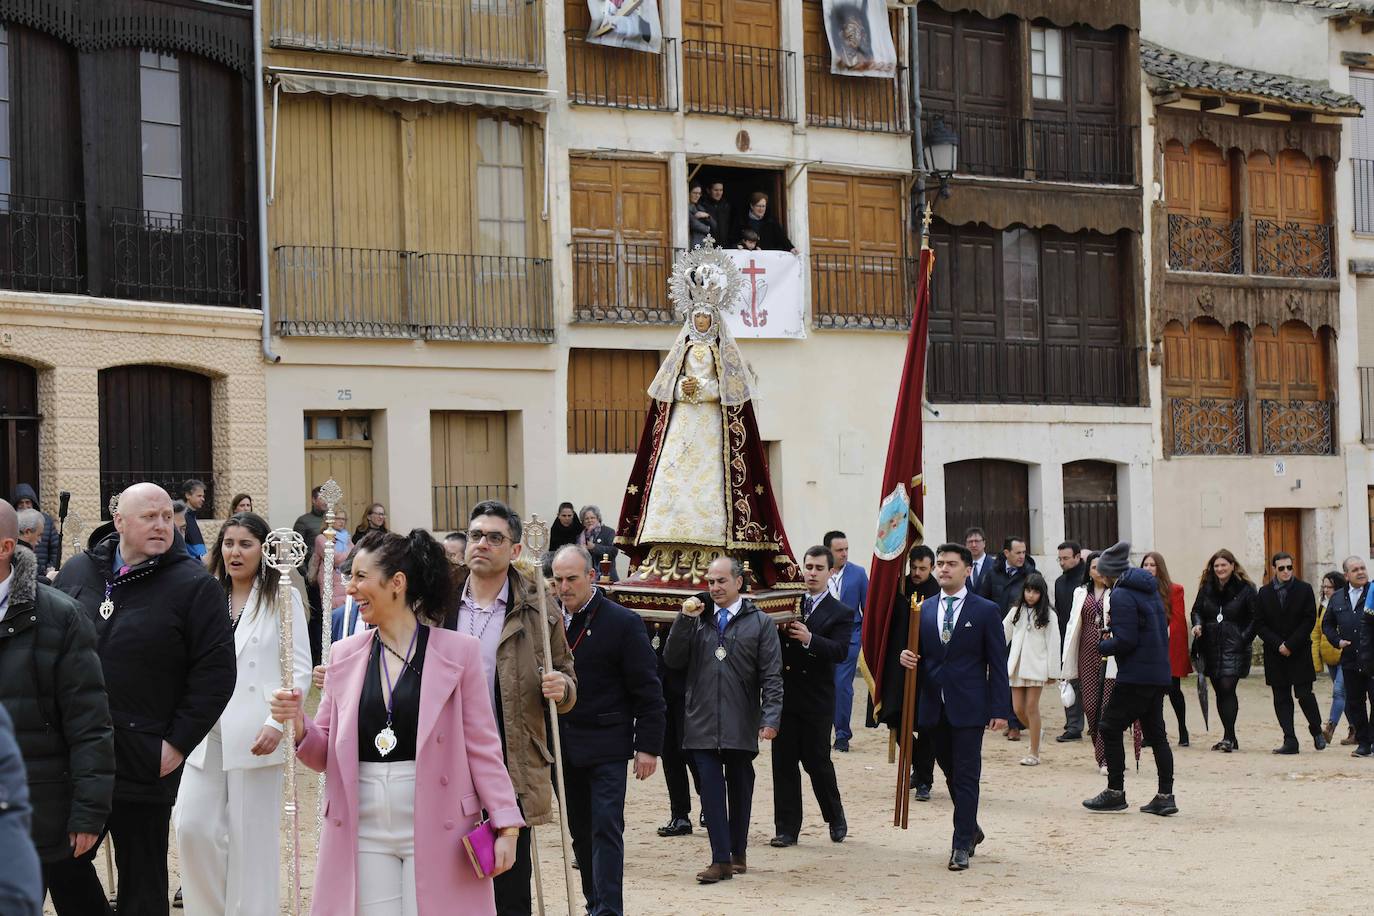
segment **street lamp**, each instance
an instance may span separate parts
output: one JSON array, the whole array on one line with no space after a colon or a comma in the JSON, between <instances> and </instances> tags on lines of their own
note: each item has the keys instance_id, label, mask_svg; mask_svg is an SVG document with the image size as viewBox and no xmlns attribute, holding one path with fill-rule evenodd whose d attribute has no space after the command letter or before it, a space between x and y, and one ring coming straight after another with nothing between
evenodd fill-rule
<instances>
[{"instance_id":1,"label":"street lamp","mask_svg":"<svg viewBox=\"0 0 1374 916\"><path fill-rule=\"evenodd\" d=\"M936 114L933 119L930 126L923 136L923 153L925 170L939 179L940 185L939 197L943 199L949 198L949 179L957 169L959 140L958 134L946 124L942 115Z\"/></svg>"}]
</instances>

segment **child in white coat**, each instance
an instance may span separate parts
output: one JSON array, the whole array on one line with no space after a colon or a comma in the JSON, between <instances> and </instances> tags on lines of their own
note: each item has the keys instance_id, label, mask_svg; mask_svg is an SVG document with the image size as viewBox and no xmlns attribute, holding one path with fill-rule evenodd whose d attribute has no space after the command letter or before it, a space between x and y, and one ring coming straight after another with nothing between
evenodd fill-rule
<instances>
[{"instance_id":1,"label":"child in white coat","mask_svg":"<svg viewBox=\"0 0 1374 916\"><path fill-rule=\"evenodd\" d=\"M1009 646L1008 672L1014 710L1018 719L1026 725L1030 735L1030 754L1019 761L1023 766L1034 766L1040 763L1041 718L1039 708L1042 688L1058 679L1061 673L1060 636L1056 613L1051 605L1047 582L1040 573L1027 575L1020 602L1004 617L1004 633Z\"/></svg>"}]
</instances>

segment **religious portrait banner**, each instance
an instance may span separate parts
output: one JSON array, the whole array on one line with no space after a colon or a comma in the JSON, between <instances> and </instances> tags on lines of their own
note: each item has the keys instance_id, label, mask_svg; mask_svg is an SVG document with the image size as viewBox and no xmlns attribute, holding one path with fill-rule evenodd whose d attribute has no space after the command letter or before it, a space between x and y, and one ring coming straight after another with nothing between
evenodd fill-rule
<instances>
[{"instance_id":1,"label":"religious portrait banner","mask_svg":"<svg viewBox=\"0 0 1374 916\"><path fill-rule=\"evenodd\" d=\"M588 43L659 54L662 46L662 35L657 0L587 0L591 22L586 39Z\"/></svg>"},{"instance_id":2,"label":"religious portrait banner","mask_svg":"<svg viewBox=\"0 0 1374 916\"><path fill-rule=\"evenodd\" d=\"M736 338L805 339L803 265L802 259L788 252L734 249L724 252L735 262L744 278L741 294L726 317L726 323Z\"/></svg>"},{"instance_id":3,"label":"religious portrait banner","mask_svg":"<svg viewBox=\"0 0 1374 916\"><path fill-rule=\"evenodd\" d=\"M897 55L890 28L886 0L823 0L823 16L831 54L831 73L836 75L884 78L894 78L897 70Z\"/></svg>"}]
</instances>

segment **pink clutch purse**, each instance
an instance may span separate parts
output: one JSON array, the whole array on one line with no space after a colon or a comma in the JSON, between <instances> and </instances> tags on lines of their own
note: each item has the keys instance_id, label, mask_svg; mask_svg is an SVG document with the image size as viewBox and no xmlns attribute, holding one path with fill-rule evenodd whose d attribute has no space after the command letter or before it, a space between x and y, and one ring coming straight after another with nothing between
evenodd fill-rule
<instances>
[{"instance_id":1,"label":"pink clutch purse","mask_svg":"<svg viewBox=\"0 0 1374 916\"><path fill-rule=\"evenodd\" d=\"M494 845L496 837L495 830L487 819L462 838L462 843L478 879L490 878L495 867L495 854Z\"/></svg>"}]
</instances>

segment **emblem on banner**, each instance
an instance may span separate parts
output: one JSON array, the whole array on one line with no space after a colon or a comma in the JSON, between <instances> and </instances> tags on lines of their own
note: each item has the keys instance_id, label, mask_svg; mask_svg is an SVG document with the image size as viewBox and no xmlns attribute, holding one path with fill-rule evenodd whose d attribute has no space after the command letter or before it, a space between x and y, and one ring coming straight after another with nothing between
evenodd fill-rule
<instances>
[{"instance_id":1,"label":"emblem on banner","mask_svg":"<svg viewBox=\"0 0 1374 916\"><path fill-rule=\"evenodd\" d=\"M907 530L910 508L910 498L905 485L899 482L891 493L884 498L880 506L875 554L881 560L885 561L899 558L904 552L907 542Z\"/></svg>"},{"instance_id":2,"label":"emblem on banner","mask_svg":"<svg viewBox=\"0 0 1374 916\"><path fill-rule=\"evenodd\" d=\"M748 265L740 271L748 280L747 286L742 289L740 297L742 322L748 327L755 328L766 327L768 320L768 311L762 307L768 292L768 283L763 277L767 269L756 263L755 259L750 258Z\"/></svg>"}]
</instances>

